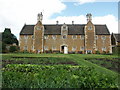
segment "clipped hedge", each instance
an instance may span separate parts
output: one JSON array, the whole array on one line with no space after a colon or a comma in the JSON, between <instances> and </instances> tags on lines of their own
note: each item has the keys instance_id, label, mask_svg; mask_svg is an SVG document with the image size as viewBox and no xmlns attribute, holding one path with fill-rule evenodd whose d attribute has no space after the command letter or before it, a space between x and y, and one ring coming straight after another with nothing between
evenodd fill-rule
<instances>
[{"instance_id":1,"label":"clipped hedge","mask_svg":"<svg viewBox=\"0 0 120 90\"><path fill-rule=\"evenodd\" d=\"M114 77L103 74L97 73L94 68L90 67L80 66L62 65L47 66L46 64L45 66L39 65L32 65L26 64L19 65L15 64L11 65L7 65L7 66L1 70L3 70L3 77L2 81L3 85L3 88L115 88L119 87L115 84L115 79Z\"/></svg>"}]
</instances>

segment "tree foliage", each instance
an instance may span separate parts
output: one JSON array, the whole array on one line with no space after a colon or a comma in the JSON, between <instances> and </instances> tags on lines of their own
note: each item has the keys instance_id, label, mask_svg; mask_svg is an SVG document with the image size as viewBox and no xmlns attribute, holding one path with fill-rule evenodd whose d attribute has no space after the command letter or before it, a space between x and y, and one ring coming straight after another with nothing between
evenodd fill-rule
<instances>
[{"instance_id":1,"label":"tree foliage","mask_svg":"<svg viewBox=\"0 0 120 90\"><path fill-rule=\"evenodd\" d=\"M2 41L6 44L11 44L16 43L16 45L18 45L18 41L15 35L10 32L12 31L8 28L5 28L4 32L2 34Z\"/></svg>"}]
</instances>

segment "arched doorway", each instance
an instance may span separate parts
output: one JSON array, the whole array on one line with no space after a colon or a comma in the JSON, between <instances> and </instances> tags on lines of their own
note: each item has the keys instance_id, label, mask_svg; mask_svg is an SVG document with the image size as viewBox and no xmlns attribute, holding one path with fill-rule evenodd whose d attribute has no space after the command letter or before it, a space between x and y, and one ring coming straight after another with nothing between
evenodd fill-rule
<instances>
[{"instance_id":1,"label":"arched doorway","mask_svg":"<svg viewBox=\"0 0 120 90\"><path fill-rule=\"evenodd\" d=\"M61 52L65 54L68 54L68 46L66 45L61 45L60 49L61 47Z\"/></svg>"}]
</instances>

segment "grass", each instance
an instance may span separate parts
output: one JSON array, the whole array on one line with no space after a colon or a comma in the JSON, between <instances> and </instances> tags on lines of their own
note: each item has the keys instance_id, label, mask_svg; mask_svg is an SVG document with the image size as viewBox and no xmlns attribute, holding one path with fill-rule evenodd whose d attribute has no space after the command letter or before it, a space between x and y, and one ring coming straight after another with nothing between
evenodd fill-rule
<instances>
[{"instance_id":1,"label":"grass","mask_svg":"<svg viewBox=\"0 0 120 90\"><path fill-rule=\"evenodd\" d=\"M11 64L12 66L12 64L17 65L14 67L18 67L16 66L21 64L26 65L37 65L41 66L41 65L46 67L46 65L51 67L54 66L56 67L57 64L57 66L62 65L63 67L65 66L69 66L69 65L73 67L76 66L87 67L94 68L94 72L97 73L98 76L101 75L100 77L102 78L102 75L106 75L111 77L113 78L117 78L115 80L115 82L118 86L118 79L120 79L115 77L119 77L117 76L120 75L120 74L114 71L108 69L99 65L98 66L99 62L93 60L95 58L106 58L110 59L114 58L118 58L118 56L112 55L102 55L86 54L88 55L84 54L65 54L67 55L63 54L21 54L13 53L11 54L4 54L2 55L3 59L3 64L5 64L4 68L5 67L7 67L7 64ZM12 74L10 69L10 71L6 71L6 69L4 75L7 75L8 72L11 76ZM93 63L89 60L84 60L87 58L91 59L92 61L97 63L98 64ZM63 69L64 73L69 74L66 73L67 71ZM70 82L71 84L71 80L69 81L70 80L66 81L69 83ZM55 88L53 87L57 87L52 84L53 86L51 87ZM77 79L76 80L75 78L76 82L78 82ZM13 81L14 83L18 81ZM7 79L9 78L6 78L7 82L8 81ZM72 87L70 86L65 86L68 87ZM85 77L89 77L89 75L87 76ZM63 86L65 85L59 84ZM76 86L71 86L73 87L77 86L75 85ZM62 70L61 73L63 73ZM15 73L18 74L18 73L19 72ZM78 74L77 74L78 76L80 75ZM87 87L91 88L88 86L87 86ZM84 70L83 72L85 73ZM73 75L74 77L74 72ZM62 80L64 81L63 78ZM92 87L93 88L94 84ZM22 64L21 62L22 60ZM87 71L86 74L87 75ZM30 81L29 79L28 81ZM53 83L55 83L54 81ZM58 83L60 83L59 81ZM109 67L109 64L108 65ZM71 73L72 75L72 72ZM39 82L40 84L40 81ZM44 88L44 85L43 86Z\"/></svg>"}]
</instances>

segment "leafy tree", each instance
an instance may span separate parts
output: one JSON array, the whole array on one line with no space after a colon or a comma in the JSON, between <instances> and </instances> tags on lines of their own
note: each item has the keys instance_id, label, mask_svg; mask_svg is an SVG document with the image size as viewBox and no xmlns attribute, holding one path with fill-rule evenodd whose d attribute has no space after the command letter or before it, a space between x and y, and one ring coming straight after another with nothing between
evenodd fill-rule
<instances>
[{"instance_id":1,"label":"leafy tree","mask_svg":"<svg viewBox=\"0 0 120 90\"><path fill-rule=\"evenodd\" d=\"M4 32L2 34L2 41L6 44L11 44L16 43L18 46L18 41L15 35L10 32L12 31L8 28L5 28Z\"/></svg>"}]
</instances>

